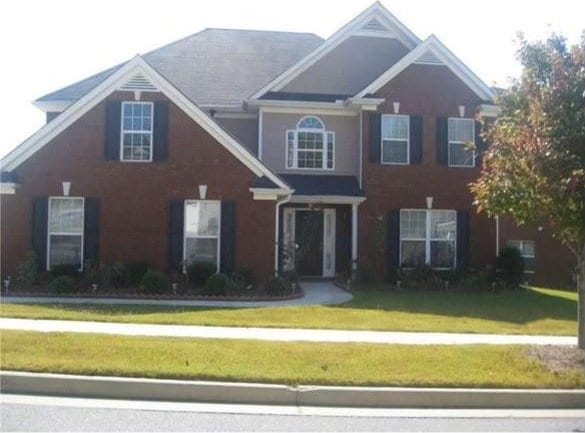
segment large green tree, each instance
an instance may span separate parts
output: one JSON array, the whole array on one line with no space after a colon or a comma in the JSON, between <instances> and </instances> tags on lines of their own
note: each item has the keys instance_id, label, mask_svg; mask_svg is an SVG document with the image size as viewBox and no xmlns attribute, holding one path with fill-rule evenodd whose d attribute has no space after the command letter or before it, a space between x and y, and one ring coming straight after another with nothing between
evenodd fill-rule
<instances>
[{"instance_id":1,"label":"large green tree","mask_svg":"<svg viewBox=\"0 0 585 433\"><path fill-rule=\"evenodd\" d=\"M585 348L585 31L579 43L569 48L565 38L554 34L544 41L529 43L520 35L518 58L523 68L521 76L497 99L501 112L496 122L484 128L484 136L489 144L480 178L471 187L479 209L487 211L490 215L510 215L520 224L535 222L548 225L555 236L569 249L576 259L576 271L579 296L579 348Z\"/></svg>"}]
</instances>

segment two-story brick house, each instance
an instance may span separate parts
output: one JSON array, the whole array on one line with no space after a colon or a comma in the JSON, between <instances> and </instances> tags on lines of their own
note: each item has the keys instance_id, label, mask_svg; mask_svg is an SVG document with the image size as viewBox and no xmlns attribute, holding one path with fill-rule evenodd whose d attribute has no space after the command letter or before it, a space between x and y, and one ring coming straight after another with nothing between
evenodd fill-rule
<instances>
[{"instance_id":1,"label":"two-story brick house","mask_svg":"<svg viewBox=\"0 0 585 433\"><path fill-rule=\"evenodd\" d=\"M328 277L380 260L385 268L428 264L443 269L492 266L498 249L510 241L521 248L534 268L536 282L562 285L570 279L571 261L544 229L522 228L475 213L468 184L479 176L483 146L478 119L495 117L494 92L434 36L422 41L377 2L325 40L311 34L209 29L165 46L38 99L35 104L47 113L47 124L2 160L2 274L11 274L31 249L45 270L56 264L82 265L91 258L103 262L146 263L165 271L178 270L189 260L209 260L228 272L239 266L251 267L260 278L292 265L294 259L301 275ZM555 250L553 267L539 257Z\"/></svg>"}]
</instances>

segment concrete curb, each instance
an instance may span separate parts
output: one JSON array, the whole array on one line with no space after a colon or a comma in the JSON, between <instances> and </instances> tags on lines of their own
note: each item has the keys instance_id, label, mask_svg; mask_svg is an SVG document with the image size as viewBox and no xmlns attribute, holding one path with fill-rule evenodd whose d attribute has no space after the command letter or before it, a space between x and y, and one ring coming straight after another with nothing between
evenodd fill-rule
<instances>
[{"instance_id":1,"label":"concrete curb","mask_svg":"<svg viewBox=\"0 0 585 433\"><path fill-rule=\"evenodd\" d=\"M0 386L4 394L34 394L59 396L116 399L125 399L268 405L388 408L446 408L461 409L466 408L499 409L585 409L585 390L480 389L358 387L305 386L293 387L282 385L198 381L166 380L93 376L82 376L4 371L0 373Z\"/></svg>"}]
</instances>

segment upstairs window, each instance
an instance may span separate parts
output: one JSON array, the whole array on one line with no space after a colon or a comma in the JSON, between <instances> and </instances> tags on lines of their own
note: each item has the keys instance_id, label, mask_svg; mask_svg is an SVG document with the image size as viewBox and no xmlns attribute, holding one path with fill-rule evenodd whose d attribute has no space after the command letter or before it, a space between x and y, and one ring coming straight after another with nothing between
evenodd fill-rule
<instances>
[{"instance_id":1,"label":"upstairs window","mask_svg":"<svg viewBox=\"0 0 585 433\"><path fill-rule=\"evenodd\" d=\"M48 224L48 255L47 266L49 270L54 266L65 265L74 267L81 270L83 261L84 205L84 198L50 197L49 201Z\"/></svg>"},{"instance_id":2,"label":"upstairs window","mask_svg":"<svg viewBox=\"0 0 585 433\"><path fill-rule=\"evenodd\" d=\"M528 273L533 273L535 268L535 242L527 240L511 240L508 242L508 246L517 248L520 252L524 260L524 271Z\"/></svg>"},{"instance_id":3,"label":"upstairs window","mask_svg":"<svg viewBox=\"0 0 585 433\"><path fill-rule=\"evenodd\" d=\"M382 130L381 136L382 140L381 147L382 145L381 153L382 163L389 164L409 164L409 147L410 125L409 116L401 115L383 115L381 120Z\"/></svg>"},{"instance_id":4,"label":"upstairs window","mask_svg":"<svg viewBox=\"0 0 585 433\"><path fill-rule=\"evenodd\" d=\"M152 161L153 151L152 147L153 139L153 108L154 104L151 102L123 102L122 106L120 160L128 162L148 162Z\"/></svg>"},{"instance_id":5,"label":"upstairs window","mask_svg":"<svg viewBox=\"0 0 585 433\"><path fill-rule=\"evenodd\" d=\"M326 131L324 124L320 119L314 116L306 116L300 120L295 130L287 130L286 135L286 143L287 147L286 156L286 167L290 169L316 169L333 170L334 166L335 138L334 132L330 131Z\"/></svg>"},{"instance_id":6,"label":"upstairs window","mask_svg":"<svg viewBox=\"0 0 585 433\"><path fill-rule=\"evenodd\" d=\"M448 165L454 167L475 167L475 122L473 119L459 118L448 118Z\"/></svg>"}]
</instances>

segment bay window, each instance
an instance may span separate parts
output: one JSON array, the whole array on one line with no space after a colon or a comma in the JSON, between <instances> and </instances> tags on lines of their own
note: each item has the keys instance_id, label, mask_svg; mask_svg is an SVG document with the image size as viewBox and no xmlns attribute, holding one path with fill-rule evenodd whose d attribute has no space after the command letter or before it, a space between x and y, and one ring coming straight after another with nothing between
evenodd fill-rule
<instances>
[{"instance_id":1,"label":"bay window","mask_svg":"<svg viewBox=\"0 0 585 433\"><path fill-rule=\"evenodd\" d=\"M184 217L184 262L187 264L194 262L208 262L216 264L218 271L219 269L220 227L220 210L221 206L219 201L200 200L190 200L185 202Z\"/></svg>"},{"instance_id":2,"label":"bay window","mask_svg":"<svg viewBox=\"0 0 585 433\"><path fill-rule=\"evenodd\" d=\"M456 236L457 214L455 210L418 210L401 210L400 217L400 266L408 268L413 268L428 265L434 268L445 269L455 268L456 258Z\"/></svg>"},{"instance_id":3,"label":"bay window","mask_svg":"<svg viewBox=\"0 0 585 433\"><path fill-rule=\"evenodd\" d=\"M47 267L49 270L54 266L58 266L62 265L73 266L81 271L83 262L84 202L84 198L56 197L49 198L47 252L48 250Z\"/></svg>"},{"instance_id":4,"label":"bay window","mask_svg":"<svg viewBox=\"0 0 585 433\"><path fill-rule=\"evenodd\" d=\"M314 116L306 116L299 121L295 130L286 130L286 167L292 169L317 169L332 170L334 167L334 157L335 135L333 131L326 131L324 124L320 119Z\"/></svg>"}]
</instances>

